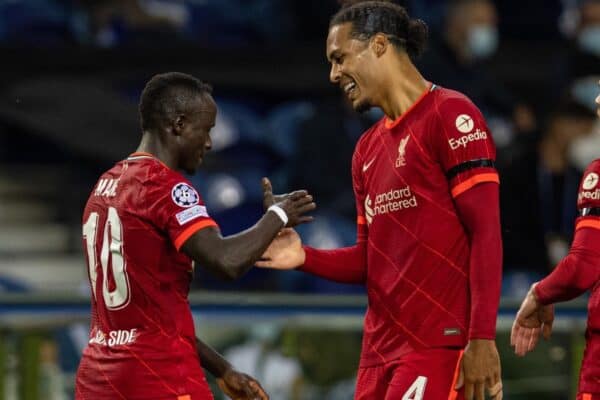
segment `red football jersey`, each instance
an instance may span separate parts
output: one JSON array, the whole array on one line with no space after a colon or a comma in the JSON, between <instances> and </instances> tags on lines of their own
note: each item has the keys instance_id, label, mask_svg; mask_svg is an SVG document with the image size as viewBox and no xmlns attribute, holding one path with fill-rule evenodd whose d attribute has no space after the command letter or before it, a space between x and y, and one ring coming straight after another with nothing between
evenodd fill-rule
<instances>
[{"instance_id":1,"label":"red football jersey","mask_svg":"<svg viewBox=\"0 0 600 400\"><path fill-rule=\"evenodd\" d=\"M81 359L76 381L76 400L140 399L203 400L213 398L204 376L196 350L194 325L187 297L193 270L192 260L179 250L185 241L199 229L217 225L209 216L200 196L187 179L149 154L136 152L127 159L118 163L100 177L88 200L83 217L83 235L92 292L90 339Z\"/></svg>"},{"instance_id":2,"label":"red football jersey","mask_svg":"<svg viewBox=\"0 0 600 400\"><path fill-rule=\"evenodd\" d=\"M469 240L458 215L453 199L480 182L500 182L494 166L495 150L491 135L480 112L470 100L460 93L433 85L412 107L395 121L383 118L363 135L357 145L351 164L358 215L359 241L367 241L367 285L369 303L365 321L361 365L368 366L396 359L411 349L445 346L463 347L467 343L470 319L469 274Z\"/></svg>"},{"instance_id":3,"label":"red football jersey","mask_svg":"<svg viewBox=\"0 0 600 400\"><path fill-rule=\"evenodd\" d=\"M579 392L600 394L600 158L590 164L584 173L579 189L577 205L580 215L576 221L575 230L575 237L568 256L560 263L548 277L539 282L536 288L536 294L543 305L571 299L590 289L591 294L588 304L588 317L586 335L586 346L580 375Z\"/></svg>"}]
</instances>

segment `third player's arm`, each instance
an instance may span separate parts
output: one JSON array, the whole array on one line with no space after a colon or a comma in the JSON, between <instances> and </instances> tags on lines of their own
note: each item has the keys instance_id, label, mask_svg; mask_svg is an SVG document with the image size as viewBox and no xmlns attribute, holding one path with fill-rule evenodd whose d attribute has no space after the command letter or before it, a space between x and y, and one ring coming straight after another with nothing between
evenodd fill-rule
<instances>
[{"instance_id":1,"label":"third player's arm","mask_svg":"<svg viewBox=\"0 0 600 400\"><path fill-rule=\"evenodd\" d=\"M600 280L600 268L598 268L598 261L600 258L600 252L598 248L598 243L600 243L600 230L593 228L583 228L576 231L573 243L569 253L558 265L549 276L538 283L535 287L535 292L537 300L543 305L562 301L566 301L577 297L589 289Z\"/></svg>"}]
</instances>

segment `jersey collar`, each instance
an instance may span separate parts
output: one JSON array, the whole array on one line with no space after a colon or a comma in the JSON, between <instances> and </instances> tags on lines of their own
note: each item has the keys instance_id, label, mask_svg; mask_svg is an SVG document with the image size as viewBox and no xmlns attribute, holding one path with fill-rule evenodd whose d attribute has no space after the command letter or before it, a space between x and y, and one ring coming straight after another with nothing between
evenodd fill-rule
<instances>
[{"instance_id":1,"label":"jersey collar","mask_svg":"<svg viewBox=\"0 0 600 400\"><path fill-rule=\"evenodd\" d=\"M431 92L436 89L437 86L429 81L427 89L422 94L404 113L399 116L394 120L389 119L386 115L385 120L385 128L389 129L393 128L399 124L405 117L407 115Z\"/></svg>"}]
</instances>

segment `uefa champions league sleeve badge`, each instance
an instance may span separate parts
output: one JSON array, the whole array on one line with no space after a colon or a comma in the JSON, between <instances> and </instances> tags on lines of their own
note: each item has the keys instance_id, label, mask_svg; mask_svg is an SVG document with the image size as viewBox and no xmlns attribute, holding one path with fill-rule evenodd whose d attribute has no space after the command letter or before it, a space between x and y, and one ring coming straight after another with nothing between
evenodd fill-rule
<instances>
[{"instance_id":1,"label":"uefa champions league sleeve badge","mask_svg":"<svg viewBox=\"0 0 600 400\"><path fill-rule=\"evenodd\" d=\"M178 183L172 188L171 195L173 200L178 206L186 208L193 206L199 203L200 196L195 189L186 183Z\"/></svg>"}]
</instances>

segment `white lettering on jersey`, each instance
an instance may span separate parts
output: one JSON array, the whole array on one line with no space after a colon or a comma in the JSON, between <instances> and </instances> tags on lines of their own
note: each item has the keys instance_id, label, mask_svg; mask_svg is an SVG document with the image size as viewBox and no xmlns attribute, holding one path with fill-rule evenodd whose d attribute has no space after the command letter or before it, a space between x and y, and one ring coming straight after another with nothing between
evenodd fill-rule
<instances>
[{"instance_id":1,"label":"white lettering on jersey","mask_svg":"<svg viewBox=\"0 0 600 400\"><path fill-rule=\"evenodd\" d=\"M107 335L100 330L96 331L96 335L89 340L89 344L98 344L104 346L112 347L124 345L131 344L135 342L137 338L137 328L126 330L118 330L110 331Z\"/></svg>"},{"instance_id":2,"label":"white lettering on jersey","mask_svg":"<svg viewBox=\"0 0 600 400\"><path fill-rule=\"evenodd\" d=\"M119 179L101 179L98 183L94 192L94 196L112 197L116 196L116 191L119 183Z\"/></svg>"},{"instance_id":3,"label":"white lettering on jersey","mask_svg":"<svg viewBox=\"0 0 600 400\"><path fill-rule=\"evenodd\" d=\"M371 224L376 216L404 210L410 208L414 208L418 207L418 202L416 196L411 191L410 186L398 189L393 189L387 192L378 194L375 197L375 204L368 194L365 200L365 216L369 225Z\"/></svg>"},{"instance_id":4,"label":"white lettering on jersey","mask_svg":"<svg viewBox=\"0 0 600 400\"><path fill-rule=\"evenodd\" d=\"M452 150L456 150L460 147L466 148L469 143L477 141L486 140L488 137L487 132L477 129L474 133L470 133L467 135L462 136L457 139L451 137L448 142Z\"/></svg>"},{"instance_id":5,"label":"white lettering on jersey","mask_svg":"<svg viewBox=\"0 0 600 400\"><path fill-rule=\"evenodd\" d=\"M209 217L205 206L196 205L196 206L190 208L180 212L176 214L177 221L179 222L179 225L183 225L192 220L196 218L203 217Z\"/></svg>"}]
</instances>

